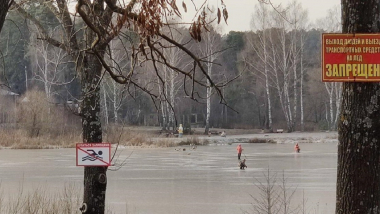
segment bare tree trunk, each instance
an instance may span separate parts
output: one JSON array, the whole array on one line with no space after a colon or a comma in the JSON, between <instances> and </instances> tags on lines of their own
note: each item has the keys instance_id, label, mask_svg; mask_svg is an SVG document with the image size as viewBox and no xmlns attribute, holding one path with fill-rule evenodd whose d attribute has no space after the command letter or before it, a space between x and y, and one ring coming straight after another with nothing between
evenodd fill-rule
<instances>
[{"instance_id":1,"label":"bare tree trunk","mask_svg":"<svg viewBox=\"0 0 380 214\"><path fill-rule=\"evenodd\" d=\"M328 118L329 113L328 109L327 104L328 103L324 102L325 108L325 119L328 124L328 130L330 126L329 125L329 118L328 120L329 116Z\"/></svg>"},{"instance_id":2,"label":"bare tree trunk","mask_svg":"<svg viewBox=\"0 0 380 214\"><path fill-rule=\"evenodd\" d=\"M265 76L265 87L267 99L267 104L268 120L268 126L265 128L269 128L267 129L272 130L272 121L271 100L269 86L268 69L266 64L265 66L265 71L266 75Z\"/></svg>"},{"instance_id":3,"label":"bare tree trunk","mask_svg":"<svg viewBox=\"0 0 380 214\"><path fill-rule=\"evenodd\" d=\"M329 102L329 107L327 110L327 104L326 107L326 120L328 124L328 129L331 130L332 128L333 114L333 93L334 95L333 84L335 83L330 83L325 82L325 87L328 94ZM329 116L329 117L327 116L328 114Z\"/></svg>"},{"instance_id":4,"label":"bare tree trunk","mask_svg":"<svg viewBox=\"0 0 380 214\"><path fill-rule=\"evenodd\" d=\"M87 54L84 58L83 66L81 75L83 100L81 113L82 115L83 141L85 143L102 143L102 132L100 116L100 89L99 84L102 68L102 67L97 58L93 55ZM105 206L106 189L107 181L106 170L107 172L107 167L85 167L84 172L84 191L83 204L85 204L82 208L86 208L86 212L81 212L88 214L104 214Z\"/></svg>"},{"instance_id":5,"label":"bare tree trunk","mask_svg":"<svg viewBox=\"0 0 380 214\"><path fill-rule=\"evenodd\" d=\"M209 86L206 90L206 97L207 95L206 102L206 121L205 134L208 134L210 126L211 105L211 94L212 88L210 87ZM212 57L212 48L208 49L207 54L210 55L206 58L208 59L207 68L208 75L211 77L212 71L212 64L215 58ZM210 83L208 79L207 80L207 85L210 85ZM208 36L209 37L210 37L209 33ZM212 45L214 44L210 44L208 45ZM210 40L211 39L207 40L210 41Z\"/></svg>"},{"instance_id":6,"label":"bare tree trunk","mask_svg":"<svg viewBox=\"0 0 380 214\"><path fill-rule=\"evenodd\" d=\"M165 103L166 105L166 100L161 101L160 103L161 107L162 121L162 128L163 130L167 130L167 120L166 107ZM161 84L158 84L158 89L162 94L161 85ZM159 79L158 77L158 81L160 81Z\"/></svg>"},{"instance_id":7,"label":"bare tree trunk","mask_svg":"<svg viewBox=\"0 0 380 214\"><path fill-rule=\"evenodd\" d=\"M116 88L117 88L116 84L118 84L114 81L112 81L112 85L113 99L113 107L114 121L116 125L118 122L118 112L119 106L118 108L117 93ZM115 56L114 49L114 42L112 41L110 42L111 52L111 56L113 57ZM112 59L112 64L113 68L116 68L116 62L113 60ZM122 99L121 97L120 99Z\"/></svg>"},{"instance_id":8,"label":"bare tree trunk","mask_svg":"<svg viewBox=\"0 0 380 214\"><path fill-rule=\"evenodd\" d=\"M209 31L208 31L204 37L203 42L199 44L199 49L202 54L207 60L207 62L205 62L207 69L207 74L211 79L212 75L212 71L214 62L218 57L221 53L216 53L219 49L221 41L220 35L213 29ZM211 84L209 79L207 79L207 83L208 87L206 89L206 121L204 134L208 134L210 126L211 104L211 98L213 87Z\"/></svg>"},{"instance_id":9,"label":"bare tree trunk","mask_svg":"<svg viewBox=\"0 0 380 214\"><path fill-rule=\"evenodd\" d=\"M296 1L292 1L289 6L289 20L292 26L291 39L292 60L293 70L293 109L292 126L293 130L295 130L297 119L299 113L298 108L299 101L298 100L298 90L300 90L300 95L302 100L302 87L299 87L298 84L303 78L302 74L303 72L302 61L298 60L300 59L302 60L303 42L303 29L305 29L307 24L307 11L303 9L301 4ZM299 75L297 68L299 63L301 67L299 70ZM303 123L301 126L302 130Z\"/></svg>"},{"instance_id":10,"label":"bare tree trunk","mask_svg":"<svg viewBox=\"0 0 380 214\"><path fill-rule=\"evenodd\" d=\"M265 85L265 89L267 98L267 102L268 122L268 126L265 128L272 130L272 120L271 101L271 96L269 88L270 87L269 83L268 60L267 41L266 29L263 29L263 37L262 42L263 40L264 61L264 65ZM262 19L263 26L266 26L267 22L268 24L267 18L268 12L263 4L264 3L261 3L263 8L263 15Z\"/></svg>"},{"instance_id":11,"label":"bare tree trunk","mask_svg":"<svg viewBox=\"0 0 380 214\"><path fill-rule=\"evenodd\" d=\"M303 97L303 81L304 77L303 58L303 49L304 51L303 37L305 36L301 35L301 41L300 64L300 115L301 131L304 131L304 114Z\"/></svg>"},{"instance_id":12,"label":"bare tree trunk","mask_svg":"<svg viewBox=\"0 0 380 214\"><path fill-rule=\"evenodd\" d=\"M297 117L297 95L297 84L298 80L297 69L297 61L298 56L297 45L297 21L299 20L295 20L293 31L295 31L293 37L293 42L292 46L293 50L293 76L294 80L293 85L293 108L293 118L292 127L295 127L295 125Z\"/></svg>"},{"instance_id":13,"label":"bare tree trunk","mask_svg":"<svg viewBox=\"0 0 380 214\"><path fill-rule=\"evenodd\" d=\"M280 99L286 119L288 132L292 132L293 130L293 119L291 107L290 97L289 95L290 77L288 65L288 51L286 47L286 33L285 24L283 23L282 25L282 29L280 29L280 39L281 49L282 59L281 64L282 62L281 70L283 77L283 84L282 92L284 92L279 95L284 97L282 99L280 96ZM286 21L281 20L284 22ZM280 89L279 92L281 91Z\"/></svg>"},{"instance_id":14,"label":"bare tree trunk","mask_svg":"<svg viewBox=\"0 0 380 214\"><path fill-rule=\"evenodd\" d=\"M210 124L211 105L211 88L207 88L206 90L207 94L206 109L206 123L205 132L203 133L207 134L209 132ZM207 80L207 84L209 85L209 80Z\"/></svg>"},{"instance_id":15,"label":"bare tree trunk","mask_svg":"<svg viewBox=\"0 0 380 214\"><path fill-rule=\"evenodd\" d=\"M12 0L0 0L0 32L1 32L5 19L6 16L11 3L14 1Z\"/></svg>"},{"instance_id":16,"label":"bare tree trunk","mask_svg":"<svg viewBox=\"0 0 380 214\"><path fill-rule=\"evenodd\" d=\"M284 100L284 94L285 88L281 86L279 75L277 71L278 70L277 68L279 61L277 55L276 57L276 53L275 42L272 35L271 34L270 39L272 51L272 58L271 56L272 62L272 68L274 76L275 82L275 87L277 91L279 97L280 105L284 114L287 124L289 124L289 117L288 112L286 109L286 104ZM285 74L283 74L284 76L284 83L285 81Z\"/></svg>"},{"instance_id":17,"label":"bare tree trunk","mask_svg":"<svg viewBox=\"0 0 380 214\"><path fill-rule=\"evenodd\" d=\"M286 47L286 32L284 26L282 30L281 28L281 42L282 50L281 48L282 54L282 71L284 76L283 91L284 98L287 124L288 132L292 132L293 130L292 123L293 125L292 116L291 105L289 93L289 87L290 77L288 71L288 64L287 59L288 57Z\"/></svg>"},{"instance_id":18,"label":"bare tree trunk","mask_svg":"<svg viewBox=\"0 0 380 214\"><path fill-rule=\"evenodd\" d=\"M334 83L332 83L331 94L329 97L329 103L330 117L329 126L329 130L332 130L333 128L334 113L333 108L333 87Z\"/></svg>"},{"instance_id":19,"label":"bare tree trunk","mask_svg":"<svg viewBox=\"0 0 380 214\"><path fill-rule=\"evenodd\" d=\"M334 86L335 92L335 103L336 107L335 110L336 108L335 112L336 110L335 119L333 125L334 126L334 130L336 130L338 118L340 113L340 108L342 93L342 83L335 83L335 88Z\"/></svg>"},{"instance_id":20,"label":"bare tree trunk","mask_svg":"<svg viewBox=\"0 0 380 214\"><path fill-rule=\"evenodd\" d=\"M269 68L270 66L268 44L268 30L269 32L269 38L271 35L271 23L268 18L268 6L264 2L260 2L258 6L255 9L255 15L251 22L252 27L255 27L258 32L256 33L259 38L259 42L256 42L254 38L248 40L250 48L253 49L255 54L259 57L261 66L254 66L254 74L256 74L258 69L260 75L264 75L265 92L266 98L266 104L265 109L266 107L265 116L264 127L271 130L272 128L272 112L271 107L272 109L271 98L269 76ZM250 64L258 64L257 62ZM259 118L260 124L261 126L261 121Z\"/></svg>"},{"instance_id":21,"label":"bare tree trunk","mask_svg":"<svg viewBox=\"0 0 380 214\"><path fill-rule=\"evenodd\" d=\"M104 114L106 125L110 124L109 123L109 117L108 110L107 99L106 90L103 82L101 85L102 86L103 96L104 110Z\"/></svg>"},{"instance_id":22,"label":"bare tree trunk","mask_svg":"<svg viewBox=\"0 0 380 214\"><path fill-rule=\"evenodd\" d=\"M171 106L169 116L169 122L171 126L173 131L174 131L175 127L175 116L174 112L175 104L175 78L174 71L172 70L170 70L170 104Z\"/></svg>"},{"instance_id":23,"label":"bare tree trunk","mask_svg":"<svg viewBox=\"0 0 380 214\"><path fill-rule=\"evenodd\" d=\"M357 214L361 213L372 214L378 214L380 211L380 170L379 166L380 146L380 134L379 130L380 126L380 101L379 97L380 91L380 87L379 83L343 83L342 102L338 130L339 135L336 204L336 214ZM342 25L343 33L370 33L379 32L378 24L379 16L379 0L342 0Z\"/></svg>"},{"instance_id":24,"label":"bare tree trunk","mask_svg":"<svg viewBox=\"0 0 380 214\"><path fill-rule=\"evenodd\" d=\"M117 97L116 87L117 88L116 84L118 84L114 81L112 81L112 83L113 89L112 87L113 93L113 105L114 117L114 121L116 125L118 122L118 108L119 110L117 99L118 95Z\"/></svg>"}]
</instances>

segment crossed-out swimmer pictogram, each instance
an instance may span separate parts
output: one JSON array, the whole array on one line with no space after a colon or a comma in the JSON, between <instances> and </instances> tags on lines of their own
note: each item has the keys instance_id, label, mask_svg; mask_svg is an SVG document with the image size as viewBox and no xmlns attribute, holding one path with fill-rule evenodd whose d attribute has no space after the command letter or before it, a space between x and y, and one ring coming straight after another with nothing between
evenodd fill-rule
<instances>
[{"instance_id":1,"label":"crossed-out swimmer pictogram","mask_svg":"<svg viewBox=\"0 0 380 214\"><path fill-rule=\"evenodd\" d=\"M88 152L88 155L84 157L82 157L82 161L86 161L87 160L92 161L96 161L94 160L100 159L102 160L104 158L100 156L104 153L100 150L99 151L97 154L94 150L90 149L86 150L89 152L93 152L90 154Z\"/></svg>"}]
</instances>

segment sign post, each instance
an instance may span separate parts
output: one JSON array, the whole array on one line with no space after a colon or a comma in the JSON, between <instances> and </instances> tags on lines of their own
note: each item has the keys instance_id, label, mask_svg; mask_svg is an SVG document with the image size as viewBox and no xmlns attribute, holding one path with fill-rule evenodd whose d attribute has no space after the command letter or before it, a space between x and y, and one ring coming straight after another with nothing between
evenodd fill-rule
<instances>
[{"instance_id":1,"label":"sign post","mask_svg":"<svg viewBox=\"0 0 380 214\"><path fill-rule=\"evenodd\" d=\"M322 34L322 82L380 82L380 34Z\"/></svg>"},{"instance_id":2,"label":"sign post","mask_svg":"<svg viewBox=\"0 0 380 214\"><path fill-rule=\"evenodd\" d=\"M111 159L110 161L111 153L111 144L109 143L79 143L77 144L76 145L76 165L79 166L110 166L111 164Z\"/></svg>"}]
</instances>

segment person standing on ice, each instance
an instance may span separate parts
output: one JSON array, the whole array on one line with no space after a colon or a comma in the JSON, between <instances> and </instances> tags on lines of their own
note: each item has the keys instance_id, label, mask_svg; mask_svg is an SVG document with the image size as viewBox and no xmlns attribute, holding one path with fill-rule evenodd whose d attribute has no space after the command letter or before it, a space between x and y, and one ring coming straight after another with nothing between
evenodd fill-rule
<instances>
[{"instance_id":1,"label":"person standing on ice","mask_svg":"<svg viewBox=\"0 0 380 214\"><path fill-rule=\"evenodd\" d=\"M238 156L238 160L240 160L241 154L243 150L241 145L240 143L237 147Z\"/></svg>"},{"instance_id":2,"label":"person standing on ice","mask_svg":"<svg viewBox=\"0 0 380 214\"><path fill-rule=\"evenodd\" d=\"M294 149L298 154L300 152L300 148L297 142L294 148Z\"/></svg>"},{"instance_id":3,"label":"person standing on ice","mask_svg":"<svg viewBox=\"0 0 380 214\"><path fill-rule=\"evenodd\" d=\"M183 129L182 124L180 124L178 130L178 137L181 138L182 138L183 134Z\"/></svg>"}]
</instances>

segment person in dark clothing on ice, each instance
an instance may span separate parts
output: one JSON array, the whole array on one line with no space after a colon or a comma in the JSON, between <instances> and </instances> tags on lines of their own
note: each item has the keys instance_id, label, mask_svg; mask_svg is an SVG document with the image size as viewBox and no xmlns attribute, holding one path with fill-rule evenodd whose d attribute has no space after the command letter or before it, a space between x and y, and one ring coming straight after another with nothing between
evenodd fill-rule
<instances>
[{"instance_id":1,"label":"person in dark clothing on ice","mask_svg":"<svg viewBox=\"0 0 380 214\"><path fill-rule=\"evenodd\" d=\"M241 160L239 165L240 169L248 168L247 167L245 163L246 160L244 158L242 162Z\"/></svg>"}]
</instances>

